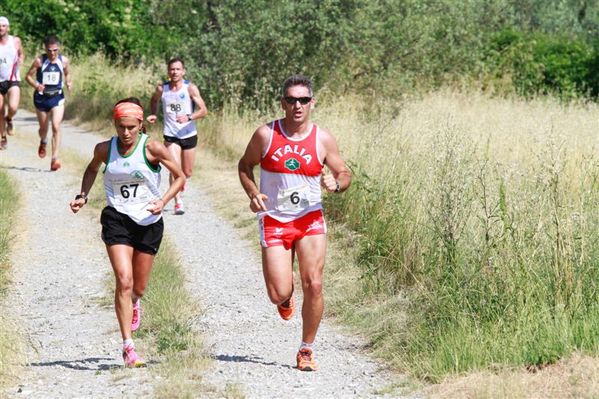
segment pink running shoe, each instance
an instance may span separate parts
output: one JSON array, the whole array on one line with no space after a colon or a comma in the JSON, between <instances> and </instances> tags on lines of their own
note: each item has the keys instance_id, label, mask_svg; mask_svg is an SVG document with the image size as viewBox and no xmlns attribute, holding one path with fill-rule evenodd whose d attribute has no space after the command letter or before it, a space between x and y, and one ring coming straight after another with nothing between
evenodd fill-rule
<instances>
[{"instance_id":1,"label":"pink running shoe","mask_svg":"<svg viewBox=\"0 0 599 399\"><path fill-rule=\"evenodd\" d=\"M140 326L141 322L142 309L141 308L140 297L135 303L133 306L133 314L131 327L131 331L133 332L137 330Z\"/></svg>"},{"instance_id":2,"label":"pink running shoe","mask_svg":"<svg viewBox=\"0 0 599 399\"><path fill-rule=\"evenodd\" d=\"M182 201L180 201L175 203L174 212L175 215L182 215L185 213L185 209Z\"/></svg>"},{"instance_id":3,"label":"pink running shoe","mask_svg":"<svg viewBox=\"0 0 599 399\"><path fill-rule=\"evenodd\" d=\"M146 367L146 362L137 355L133 346L128 346L123 348L123 358L125 365L125 367L130 368L135 368Z\"/></svg>"}]
</instances>

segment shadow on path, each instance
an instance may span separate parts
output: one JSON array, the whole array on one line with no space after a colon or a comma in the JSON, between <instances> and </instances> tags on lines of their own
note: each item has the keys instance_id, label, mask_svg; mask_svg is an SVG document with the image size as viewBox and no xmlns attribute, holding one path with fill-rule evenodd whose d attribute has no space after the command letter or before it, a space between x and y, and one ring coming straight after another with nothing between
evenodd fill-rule
<instances>
[{"instance_id":1,"label":"shadow on path","mask_svg":"<svg viewBox=\"0 0 599 399\"><path fill-rule=\"evenodd\" d=\"M122 365L114 363L115 358L107 357L94 357L78 360L71 360L73 361L62 360L47 362L30 363L29 365L33 367L54 367L58 366L76 370L102 370L100 371L122 368Z\"/></svg>"},{"instance_id":2,"label":"shadow on path","mask_svg":"<svg viewBox=\"0 0 599 399\"><path fill-rule=\"evenodd\" d=\"M257 357L244 356L234 355L221 355L223 354L214 356L214 359L225 362L250 363L263 364L261 365L281 367L283 368L292 369L293 367L287 364L283 364L275 362L269 362L265 361L261 358Z\"/></svg>"},{"instance_id":3,"label":"shadow on path","mask_svg":"<svg viewBox=\"0 0 599 399\"><path fill-rule=\"evenodd\" d=\"M18 170L27 172L38 173L55 173L49 169L43 169L32 167L26 167L6 166L0 166L0 169L13 170Z\"/></svg>"}]
</instances>

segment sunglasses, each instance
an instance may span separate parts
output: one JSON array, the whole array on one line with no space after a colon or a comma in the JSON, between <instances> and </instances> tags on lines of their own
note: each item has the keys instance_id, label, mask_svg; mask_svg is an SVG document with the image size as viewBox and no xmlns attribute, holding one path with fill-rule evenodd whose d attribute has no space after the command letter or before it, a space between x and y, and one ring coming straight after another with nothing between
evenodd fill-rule
<instances>
[{"instance_id":1,"label":"sunglasses","mask_svg":"<svg viewBox=\"0 0 599 399\"><path fill-rule=\"evenodd\" d=\"M286 102L291 105L295 104L298 100L300 103L300 104L305 105L309 103L312 99L312 97L297 97L285 96L284 98L285 102Z\"/></svg>"}]
</instances>

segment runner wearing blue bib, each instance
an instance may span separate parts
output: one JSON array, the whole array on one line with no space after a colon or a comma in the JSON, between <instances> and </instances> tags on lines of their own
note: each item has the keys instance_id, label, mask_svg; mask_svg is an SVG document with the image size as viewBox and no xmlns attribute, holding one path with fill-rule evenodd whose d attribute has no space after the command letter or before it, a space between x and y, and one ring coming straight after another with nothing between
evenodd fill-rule
<instances>
[{"instance_id":1,"label":"runner wearing blue bib","mask_svg":"<svg viewBox=\"0 0 599 399\"><path fill-rule=\"evenodd\" d=\"M64 97L63 86L70 90L72 86L68 58L59 53L60 42L56 36L48 36L44 42L46 53L36 58L26 76L26 80L35 90L33 98L39 125L39 131L40 143L38 149L38 156L43 159L46 155L46 150L49 120L51 119L52 129L52 147L51 170L56 171L62 166L58 157L61 138L60 133L60 127L64 114Z\"/></svg>"}]
</instances>

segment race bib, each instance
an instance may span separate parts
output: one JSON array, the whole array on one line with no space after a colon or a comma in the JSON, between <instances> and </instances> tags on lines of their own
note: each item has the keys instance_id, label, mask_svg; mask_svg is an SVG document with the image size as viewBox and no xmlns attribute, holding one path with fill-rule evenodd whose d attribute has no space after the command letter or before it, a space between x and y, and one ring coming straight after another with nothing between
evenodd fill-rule
<instances>
[{"instance_id":1,"label":"race bib","mask_svg":"<svg viewBox=\"0 0 599 399\"><path fill-rule=\"evenodd\" d=\"M136 180L132 181L125 181L113 182L112 186L116 205L117 204L124 205L130 205L144 203L148 203L152 198L151 192L143 180Z\"/></svg>"},{"instance_id":2,"label":"race bib","mask_svg":"<svg viewBox=\"0 0 599 399\"><path fill-rule=\"evenodd\" d=\"M60 79L60 72L43 72L42 77L42 84L45 85L56 85L59 83Z\"/></svg>"},{"instance_id":3,"label":"race bib","mask_svg":"<svg viewBox=\"0 0 599 399\"><path fill-rule=\"evenodd\" d=\"M174 103L171 103L167 104L167 113L172 114L179 114L184 112L184 107L182 103L172 102Z\"/></svg>"},{"instance_id":4,"label":"race bib","mask_svg":"<svg viewBox=\"0 0 599 399\"><path fill-rule=\"evenodd\" d=\"M310 190L308 185L305 185L287 189L280 189L277 196L277 205L276 210L282 212L296 212L305 209L310 205L309 200L309 194Z\"/></svg>"}]
</instances>

